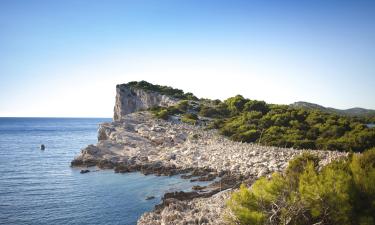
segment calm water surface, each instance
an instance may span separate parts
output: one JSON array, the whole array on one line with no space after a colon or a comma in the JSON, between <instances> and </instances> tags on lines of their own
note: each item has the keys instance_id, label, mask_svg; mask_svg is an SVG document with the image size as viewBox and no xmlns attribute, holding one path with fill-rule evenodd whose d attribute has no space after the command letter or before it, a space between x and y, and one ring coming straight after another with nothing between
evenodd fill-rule
<instances>
[{"instance_id":1,"label":"calm water surface","mask_svg":"<svg viewBox=\"0 0 375 225\"><path fill-rule=\"evenodd\" d=\"M96 142L97 128L100 123L111 119L15 118L0 118L0 224L123 224L127 225L135 224L137 219L143 212L151 210L155 204L160 203L160 198L165 192L179 190L189 190L193 184L178 177L167 177L145 176L138 173L122 174L116 174L111 170L92 172L81 175L79 169L70 168L70 162L82 147ZM46 144L46 151L39 150L40 144ZM155 199L147 201L144 197L154 195Z\"/></svg>"}]
</instances>

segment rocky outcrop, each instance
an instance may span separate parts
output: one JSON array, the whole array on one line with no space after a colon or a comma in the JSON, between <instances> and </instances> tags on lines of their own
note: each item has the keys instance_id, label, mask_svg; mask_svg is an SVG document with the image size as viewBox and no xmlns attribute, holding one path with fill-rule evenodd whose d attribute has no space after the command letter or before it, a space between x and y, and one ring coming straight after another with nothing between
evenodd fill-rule
<instances>
[{"instance_id":1,"label":"rocky outcrop","mask_svg":"<svg viewBox=\"0 0 375 225\"><path fill-rule=\"evenodd\" d=\"M155 119L149 112L145 111L125 115L121 121L116 121L109 123L103 123L100 128L100 139L96 145L90 145L81 151L81 154L75 158L71 165L86 165L90 166L94 164L98 165L103 164L121 165L128 168L132 165L138 165L146 168L151 165L156 168L158 167L183 169L200 168L209 168L218 173L229 171L236 174L241 174L245 176L262 176L271 172L283 170L287 165L289 160L298 155L307 151L320 156L324 159L323 162L328 162L344 154L342 153L333 151L307 150L299 150L266 146L248 143L234 142L223 136L219 135L216 130L206 130L201 127L175 121L176 122Z\"/></svg>"},{"instance_id":2,"label":"rocky outcrop","mask_svg":"<svg viewBox=\"0 0 375 225\"><path fill-rule=\"evenodd\" d=\"M239 182L245 182L250 179L268 175L273 172L285 169L290 159L305 152L310 152L322 158L321 164L323 165L346 154L332 151L306 150L299 150L284 148L262 146L254 144L234 142L218 134L217 130L206 130L201 127L175 121L168 121L156 119L147 111L128 114L122 116L121 120L102 124L99 130L99 142L95 145L90 145L82 150L80 154L72 162L72 166L91 166L95 165L101 168L113 169L120 173L125 172L140 171L145 174L172 175L185 173L184 178L193 180L213 180L220 176L220 182L213 186L203 189L209 194L199 194L195 193L167 195L159 209L146 214L139 220L138 224L189 224L193 222L208 224L222 224L222 217L225 209L224 204L227 194L222 194L222 190L236 188Z\"/></svg>"},{"instance_id":3,"label":"rocky outcrop","mask_svg":"<svg viewBox=\"0 0 375 225\"><path fill-rule=\"evenodd\" d=\"M266 146L232 141L212 129L204 129L204 122L199 125L190 125L186 123L181 123L179 119L170 116L170 121L155 119L150 112L142 110L157 106L168 106L175 105L178 101L177 97L186 97L182 91L163 86L157 86L144 82L132 82L116 86L116 103L114 109L114 122L101 124L98 133L98 143L84 148L78 156L71 162L71 166L96 166L103 169L112 169L117 173L123 173L139 171L146 175L151 174L170 176L180 174L182 179L188 179L192 182L199 181L211 181L210 185L204 186L194 185L192 192L174 192L165 194L161 203L151 212L145 213L138 221L138 225L208 224L212 225L225 224L222 216L226 214L225 203L232 191L237 189L242 182L249 186L259 177L268 176L273 172L285 170L289 160L305 152L313 153L320 157L322 166L340 157L344 157L345 153L331 151L307 150L299 150ZM80 172L85 173L90 171L85 169ZM147 199L153 199L150 195ZM165 93L170 95L160 94Z\"/></svg>"},{"instance_id":4,"label":"rocky outcrop","mask_svg":"<svg viewBox=\"0 0 375 225\"><path fill-rule=\"evenodd\" d=\"M132 87L127 84L116 85L116 98L114 110L114 120L118 121L124 118L124 116L130 113L146 109L157 106L168 106L176 104L179 100L166 95L155 92L138 88Z\"/></svg>"}]
</instances>

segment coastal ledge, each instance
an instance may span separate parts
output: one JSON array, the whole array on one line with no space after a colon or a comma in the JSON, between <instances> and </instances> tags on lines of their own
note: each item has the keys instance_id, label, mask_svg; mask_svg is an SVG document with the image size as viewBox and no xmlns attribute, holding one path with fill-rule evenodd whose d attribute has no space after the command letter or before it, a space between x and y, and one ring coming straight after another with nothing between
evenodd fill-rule
<instances>
[{"instance_id":1,"label":"coastal ledge","mask_svg":"<svg viewBox=\"0 0 375 225\"><path fill-rule=\"evenodd\" d=\"M246 182L250 184L256 178L269 175L273 172L280 171L286 168L290 159L305 152L310 152L317 155L321 158L321 166L348 154L340 152L313 150L298 150L286 148L271 147L248 143L235 142L218 134L217 130L205 130L204 127L191 125L175 121L168 121L156 119L147 111L124 114L120 120L101 124L98 134L98 143L84 148L81 152L72 162L72 166L97 166L104 169L113 169L118 172L125 172L140 171L145 174L170 175L185 174L189 179L196 175L198 179L210 179L218 177L225 181L225 187L217 188L218 182L212 185L210 194L202 195L197 191L187 197L182 194L166 195L163 199L163 203L153 211L146 213L139 219L138 224L220 224L224 223L221 217L225 209L225 201L228 197L230 190L237 187L239 183Z\"/></svg>"}]
</instances>

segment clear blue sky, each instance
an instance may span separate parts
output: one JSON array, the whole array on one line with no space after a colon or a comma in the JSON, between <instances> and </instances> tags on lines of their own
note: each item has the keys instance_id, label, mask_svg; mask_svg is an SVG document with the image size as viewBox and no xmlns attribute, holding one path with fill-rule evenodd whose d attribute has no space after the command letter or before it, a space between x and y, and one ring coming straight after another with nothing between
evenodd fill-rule
<instances>
[{"instance_id":1,"label":"clear blue sky","mask_svg":"<svg viewBox=\"0 0 375 225\"><path fill-rule=\"evenodd\" d=\"M38 1L32 0L0 0L0 116L102 116L111 117L114 101L115 85L133 80L147 80L151 82L173 86L195 93L199 97L217 98L224 99L238 93L249 98L287 104L301 100L339 108L362 107L375 109L375 1L318 0L310 1L263 1L177 0L103 0L99 1L91 0Z\"/></svg>"}]
</instances>

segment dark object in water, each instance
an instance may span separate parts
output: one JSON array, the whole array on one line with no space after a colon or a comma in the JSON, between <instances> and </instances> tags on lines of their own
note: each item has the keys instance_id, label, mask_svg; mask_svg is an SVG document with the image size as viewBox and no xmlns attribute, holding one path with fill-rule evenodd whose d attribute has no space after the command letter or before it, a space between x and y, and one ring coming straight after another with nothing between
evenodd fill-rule
<instances>
[{"instance_id":1,"label":"dark object in water","mask_svg":"<svg viewBox=\"0 0 375 225\"><path fill-rule=\"evenodd\" d=\"M155 198L155 196L148 196L144 199L146 200L150 200Z\"/></svg>"},{"instance_id":2,"label":"dark object in water","mask_svg":"<svg viewBox=\"0 0 375 225\"><path fill-rule=\"evenodd\" d=\"M81 170L80 173L82 174L90 172L90 170Z\"/></svg>"},{"instance_id":3,"label":"dark object in water","mask_svg":"<svg viewBox=\"0 0 375 225\"><path fill-rule=\"evenodd\" d=\"M41 143L40 150L45 150L45 146L46 145L42 144Z\"/></svg>"},{"instance_id":4,"label":"dark object in water","mask_svg":"<svg viewBox=\"0 0 375 225\"><path fill-rule=\"evenodd\" d=\"M202 190L206 188L206 186L202 186L196 185L192 187L192 190L196 190L197 191Z\"/></svg>"}]
</instances>

